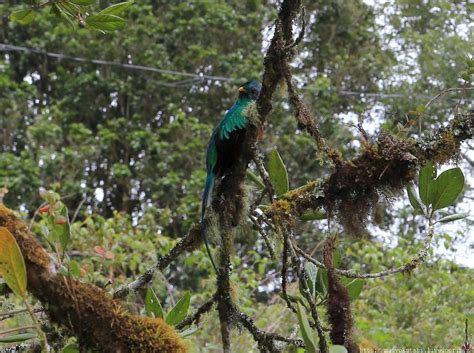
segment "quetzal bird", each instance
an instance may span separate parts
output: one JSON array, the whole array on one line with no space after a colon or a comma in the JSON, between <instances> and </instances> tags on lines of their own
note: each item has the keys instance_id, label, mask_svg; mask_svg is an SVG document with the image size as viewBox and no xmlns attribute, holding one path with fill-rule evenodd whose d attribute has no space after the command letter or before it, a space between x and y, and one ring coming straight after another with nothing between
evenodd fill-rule
<instances>
[{"instance_id":1,"label":"quetzal bird","mask_svg":"<svg viewBox=\"0 0 474 353\"><path fill-rule=\"evenodd\" d=\"M201 234L203 239L209 256L216 273L218 272L210 250L206 232L206 225L204 221L206 208L210 206L212 199L213 188L216 180L224 175L234 163L239 156L247 125L246 109L253 101L257 100L260 93L261 86L258 82L253 80L240 86L238 98L231 108L227 111L223 118L213 131L208 144L206 157L207 175L205 182L205 186L202 198L201 229Z\"/></svg>"}]
</instances>

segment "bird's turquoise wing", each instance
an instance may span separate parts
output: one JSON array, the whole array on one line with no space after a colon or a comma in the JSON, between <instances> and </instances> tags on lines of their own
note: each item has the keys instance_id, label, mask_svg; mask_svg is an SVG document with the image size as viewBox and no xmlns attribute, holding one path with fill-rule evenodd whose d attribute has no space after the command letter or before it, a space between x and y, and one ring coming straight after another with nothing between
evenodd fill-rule
<instances>
[{"instance_id":1,"label":"bird's turquoise wing","mask_svg":"<svg viewBox=\"0 0 474 353\"><path fill-rule=\"evenodd\" d=\"M244 111L247 105L239 104L234 104L229 110L224 117L224 118L219 127L218 136L221 140L228 139L230 138L230 134L234 131L240 129L244 129L247 123L247 119L244 114Z\"/></svg>"},{"instance_id":2,"label":"bird's turquoise wing","mask_svg":"<svg viewBox=\"0 0 474 353\"><path fill-rule=\"evenodd\" d=\"M224 140L228 140L233 132L240 129L244 129L247 123L247 119L244 114L245 109L248 104L236 103L229 109L222 120L217 126L213 132L207 150L207 159L206 163L208 172L213 170L216 165L218 158L218 153L216 144L218 140L222 141Z\"/></svg>"}]
</instances>

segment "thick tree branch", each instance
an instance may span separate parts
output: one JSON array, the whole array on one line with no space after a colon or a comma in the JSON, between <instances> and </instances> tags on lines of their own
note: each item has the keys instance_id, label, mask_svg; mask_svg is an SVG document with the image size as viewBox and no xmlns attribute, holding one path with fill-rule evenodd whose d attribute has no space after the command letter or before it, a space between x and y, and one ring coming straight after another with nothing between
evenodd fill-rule
<instances>
[{"instance_id":1,"label":"thick tree branch","mask_svg":"<svg viewBox=\"0 0 474 353\"><path fill-rule=\"evenodd\" d=\"M89 284L82 283L72 278L61 275L46 251L36 242L25 223L18 218L13 212L0 204L0 226L8 229L14 236L24 257L27 270L28 291L42 303L51 320L59 325L77 338L81 347L98 350L102 352L130 352L135 351L172 352L183 352L187 351L185 343L172 327L168 326L162 319L155 319L127 314L123 308L104 290Z\"/></svg>"},{"instance_id":2,"label":"thick tree branch","mask_svg":"<svg viewBox=\"0 0 474 353\"><path fill-rule=\"evenodd\" d=\"M230 278L230 253L233 242L234 229L242 220L245 212L244 205L246 171L249 163L256 155L255 146L257 139L258 129L257 124L248 124L241 154L237 162L219 184L216 191L218 197L214 198L213 207L218 216L221 238L221 261L217 277L218 297L218 309L221 326L222 341L224 351L230 351L229 331L233 319L232 314L237 312L231 297ZM301 2L297 0L284 0L280 8L275 25L275 32L266 56L264 65L265 69L262 81L262 89L256 104L260 124L263 125L272 108L272 96L277 86L283 77L280 69L282 61L291 58L293 54L293 48L287 49L293 40L293 22L301 8ZM267 347L269 351L274 352L273 348ZM260 350L264 348L259 343Z\"/></svg>"}]
</instances>

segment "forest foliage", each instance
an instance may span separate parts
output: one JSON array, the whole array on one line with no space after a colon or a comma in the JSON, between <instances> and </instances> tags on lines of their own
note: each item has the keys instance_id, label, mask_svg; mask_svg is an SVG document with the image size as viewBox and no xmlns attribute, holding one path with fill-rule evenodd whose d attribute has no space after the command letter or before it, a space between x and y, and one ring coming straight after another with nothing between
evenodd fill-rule
<instances>
[{"instance_id":1,"label":"forest foliage","mask_svg":"<svg viewBox=\"0 0 474 353\"><path fill-rule=\"evenodd\" d=\"M237 1L142 1L114 7L112 2L79 0L73 8L29 9L19 2L7 1L0 8L12 20L3 22L0 35L2 44L28 49L3 48L0 70L0 202L21 213L38 239L61 262L63 275L113 291L148 270L182 238L199 219L201 194L205 175L204 151L213 127L236 97L237 86L250 79L260 79L277 6L274 2L257 0ZM473 59L468 4L462 1L437 0L428 2L393 0L372 6L363 1L344 2L320 0L306 2L306 30L292 69L304 100L317 119L322 136L347 159L357 156L384 130L403 141L428 136L457 115L468 113L472 102ZM461 347L465 317L473 319L474 292L465 286L473 280L473 269L452 260L457 247L473 248L465 205L472 201L472 141L467 141L453 162L460 166L438 173L433 165L421 168L417 188L386 190L358 234L347 234L346 229L331 221L331 232L339 235L339 254L334 267L368 273L401 266L424 249L424 237L432 227L432 243L425 263L413 271L375 279L348 279L343 283L352 295L356 340L366 347ZM280 262L269 254L268 247L249 220L239 226L232 255L233 271L231 278L235 303L262 328L270 331L291 332L296 321L308 328L302 304L298 304L298 315L290 318L284 301L279 294ZM299 130L283 86L278 91L260 148L276 195L281 198L329 175L333 166L307 135ZM125 304L131 313L163 318L174 327L213 295L215 277L205 251L200 249L179 257L169 268L157 274L150 288L129 296ZM326 213L319 210L302 215L296 227L299 246L321 258L328 225ZM217 315L214 311L203 316L200 326L183 332L190 345L212 352L221 348ZM21 283L13 286L3 277L15 295L0 298L2 313L38 303L27 297ZM308 282L313 295L323 303L326 299L327 275L308 264L306 269L315 276ZM257 201L255 196L265 185L252 164L246 187L248 204ZM234 344L247 352L257 349L249 334L236 332L231 336ZM0 322L2 328L31 325L30 316L23 314ZM132 64L172 71L160 72L133 69L121 64ZM297 283L291 283L288 292L299 303ZM311 335L302 334L307 347L311 346ZM75 347L75 340L70 337L61 343ZM277 240L270 239L277 252L282 252ZM264 198L261 209L273 206ZM105 62L81 61L81 57ZM451 221L457 226L436 224ZM62 58L45 53L62 53ZM2 227L0 235L8 237Z\"/></svg>"}]
</instances>

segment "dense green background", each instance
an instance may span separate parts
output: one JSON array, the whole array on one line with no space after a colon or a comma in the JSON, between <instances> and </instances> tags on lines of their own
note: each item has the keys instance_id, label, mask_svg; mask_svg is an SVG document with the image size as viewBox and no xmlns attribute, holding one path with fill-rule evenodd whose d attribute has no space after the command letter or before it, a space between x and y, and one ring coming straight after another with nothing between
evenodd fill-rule
<instances>
[{"instance_id":1,"label":"dense green background","mask_svg":"<svg viewBox=\"0 0 474 353\"><path fill-rule=\"evenodd\" d=\"M90 271L84 280L103 282L112 277L114 288L136 274L143 272L197 221L204 176L204 152L211 130L236 97L236 87L249 79L262 77L263 55L270 36L276 5L273 1L174 1L146 0L134 5L126 14L127 28L105 35L86 29L73 29L45 13L28 27L3 21L0 42L78 57L128 63L186 72L228 77L229 81L192 80L188 78L57 59L34 53L4 52L0 58L0 185L10 189L3 202L31 216L41 202L39 187L60 192L73 215L81 203L73 230L73 256ZM426 112L416 115L413 111L443 89L465 84L460 78L474 38L468 28L470 10L466 1L435 0L422 5L420 1L394 0L372 7L361 1L336 1L316 0L307 5L307 32L294 66L305 97L326 138L348 158L356 152L362 138L352 124L362 117L369 132L383 127L397 133L416 137L426 134L449 119L457 102L461 111L468 109L468 94L452 93L432 105ZM357 336L365 345L383 347L460 347L465 316L473 311L473 271L434 254L428 264L411 274L367 282L360 299L354 304ZM346 237L341 240L345 267L371 272L402 263L417 251L423 226L403 201L394 206L386 202L374 211L372 236L363 238ZM285 333L293 324L273 285L279 262L270 261L261 242L248 226L237 239L233 280L236 299L246 312L255 316L257 325ZM277 146L289 169L291 188L324 176L330 171L307 136L297 131L282 88L269 121L262 149L265 153ZM201 250L182 258L154 282L156 290L165 305L170 305L186 290L191 290L193 306L207 299L213 289L213 278L208 259ZM204 319L202 329L191 338L204 351L219 351L218 321L214 312ZM446 254L466 240L468 221L462 221L447 235L441 227L435 240ZM324 223L306 223L299 226L300 244L310 250L324 235ZM104 263L93 257L93 246L102 245L116 255ZM253 343L248 334L235 332L234 340L248 353ZM8 1L0 7L4 16L20 6ZM130 298L130 310L141 310L142 298ZM415 124L401 128L409 119ZM399 246L386 250L387 243ZM100 0L102 9L110 3Z\"/></svg>"}]
</instances>

